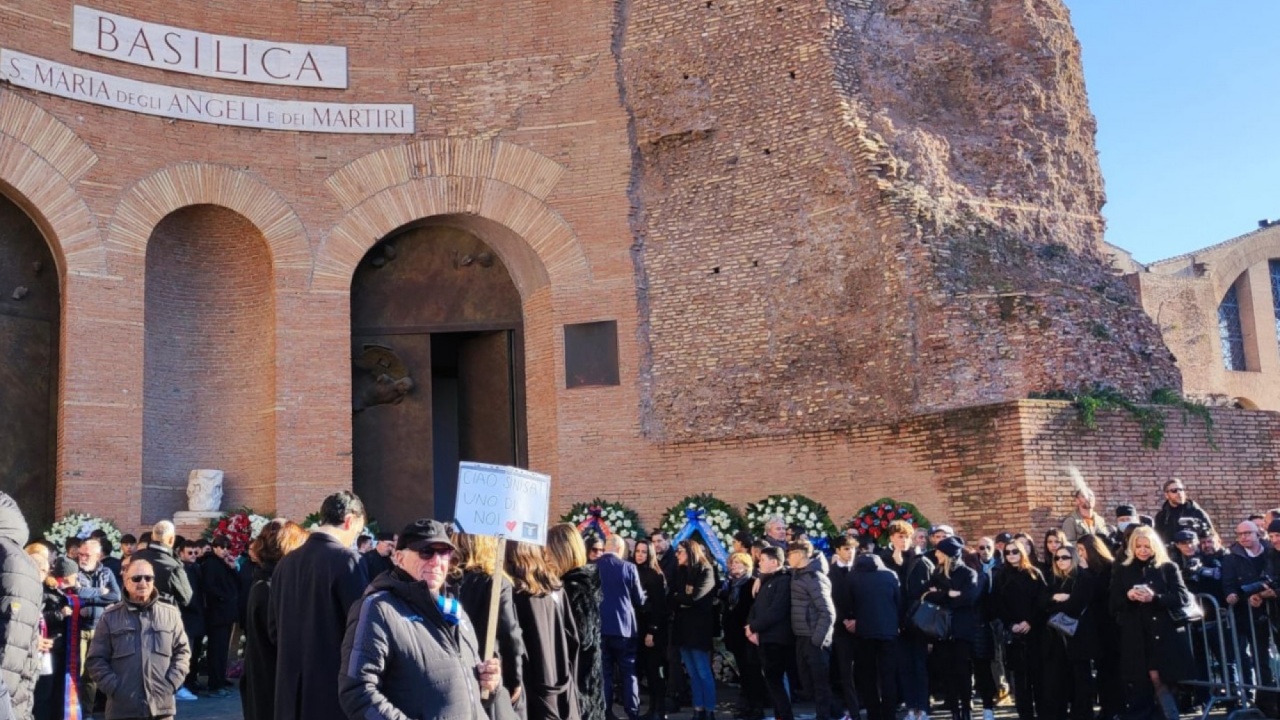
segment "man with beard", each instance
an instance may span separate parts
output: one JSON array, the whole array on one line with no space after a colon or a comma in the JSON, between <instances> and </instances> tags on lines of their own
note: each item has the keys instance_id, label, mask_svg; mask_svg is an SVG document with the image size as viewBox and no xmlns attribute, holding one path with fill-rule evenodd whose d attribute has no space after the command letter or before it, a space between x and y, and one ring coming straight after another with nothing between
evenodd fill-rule
<instances>
[{"instance_id":1,"label":"man with beard","mask_svg":"<svg viewBox=\"0 0 1280 720\"><path fill-rule=\"evenodd\" d=\"M493 694L500 682L500 660L494 657L483 663L473 625L455 598L448 596L444 589L454 548L441 522L422 518L401 531L394 555L396 568L374 579L363 599L351 609L342 643L339 689L340 706L350 718L388 718L487 717L480 693Z\"/></svg>"}]
</instances>

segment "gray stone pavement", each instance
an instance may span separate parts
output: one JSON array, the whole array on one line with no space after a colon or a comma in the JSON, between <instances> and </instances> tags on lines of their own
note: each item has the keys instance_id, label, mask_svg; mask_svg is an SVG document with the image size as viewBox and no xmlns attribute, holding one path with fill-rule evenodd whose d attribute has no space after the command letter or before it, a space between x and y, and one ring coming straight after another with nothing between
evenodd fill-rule
<instances>
[{"instance_id":1,"label":"gray stone pavement","mask_svg":"<svg viewBox=\"0 0 1280 720\"><path fill-rule=\"evenodd\" d=\"M200 697L197 701L178 702L177 720L242 720L243 716L240 697L237 691L225 698ZM718 720L733 720L732 706L737 694L737 688L721 685L717 687L719 708L716 714ZM996 713L997 720L1016 720L1017 716L1011 703L1007 703L997 708ZM812 720L814 716L812 704L801 704L796 707L797 720ZM692 713L687 709L682 712L669 714L672 720L690 720ZM1224 709L1215 709L1210 718L1225 719L1227 715ZM940 711L933 713L934 720L946 720L945 714ZM615 707L615 716L626 718L620 707ZM1182 720L1196 720L1199 716L1184 714ZM981 709L975 709L974 720L981 720Z\"/></svg>"}]
</instances>

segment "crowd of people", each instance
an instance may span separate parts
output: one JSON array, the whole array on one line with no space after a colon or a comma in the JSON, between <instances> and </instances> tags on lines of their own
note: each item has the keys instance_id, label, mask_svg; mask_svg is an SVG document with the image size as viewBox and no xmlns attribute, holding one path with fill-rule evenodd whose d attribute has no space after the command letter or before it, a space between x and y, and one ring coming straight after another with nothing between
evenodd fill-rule
<instances>
[{"instance_id":1,"label":"crowd of people","mask_svg":"<svg viewBox=\"0 0 1280 720\"><path fill-rule=\"evenodd\" d=\"M1020 720L1175 719L1190 705L1205 700L1203 688L1180 693L1179 683L1204 674L1208 660L1186 636L1200 609L1195 595L1209 595L1255 632L1240 635L1260 708L1276 712L1269 658L1280 564L1280 509L1242 520L1225 550L1212 521L1175 478L1164 485L1165 503L1152 518L1123 503L1110 521L1096 510L1093 491L1077 484L1074 513L1038 538L1016 531L966 541L945 524L921 529L899 520L887 526L887 545L850 530L829 541L831 556L780 516L767 522L763 538L740 532L728 549L695 534L675 541L659 531L639 540L585 535L569 523L550 527L545 546L462 534L431 518L364 540L365 509L354 493L338 492L323 500L319 525L309 531L286 519L271 520L239 559L226 539L183 540L165 520L139 538L124 536L118 559L103 536L69 540L61 549L30 538L21 511L0 492L0 599L8 611L0 627L0 719L74 720L101 712L107 719L173 716L179 701L228 696L232 639L245 635L239 692L246 720L344 720L351 718L456 717L496 720L616 720L615 707L630 720L660 720L687 706L697 720L714 720L718 706L715 652L721 640L737 672L736 718L794 720L797 701L812 701L816 720L887 720L970 719L976 702L985 720L1010 696Z\"/></svg>"}]
</instances>

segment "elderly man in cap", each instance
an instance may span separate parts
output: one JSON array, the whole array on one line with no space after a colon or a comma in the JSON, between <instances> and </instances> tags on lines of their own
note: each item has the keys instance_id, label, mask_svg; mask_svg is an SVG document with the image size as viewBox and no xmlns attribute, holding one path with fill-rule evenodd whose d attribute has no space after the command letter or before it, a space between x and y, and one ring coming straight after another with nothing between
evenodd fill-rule
<instances>
[{"instance_id":1,"label":"elderly man in cap","mask_svg":"<svg viewBox=\"0 0 1280 720\"><path fill-rule=\"evenodd\" d=\"M496 657L483 662L473 626L458 602L444 591L454 547L442 523L424 518L406 527L399 536L394 553L395 568L373 580L363 598L350 611L341 653L342 663L339 678L339 702L348 717L368 720L400 718L487 717L480 692L492 693L500 683L500 663Z\"/></svg>"}]
</instances>

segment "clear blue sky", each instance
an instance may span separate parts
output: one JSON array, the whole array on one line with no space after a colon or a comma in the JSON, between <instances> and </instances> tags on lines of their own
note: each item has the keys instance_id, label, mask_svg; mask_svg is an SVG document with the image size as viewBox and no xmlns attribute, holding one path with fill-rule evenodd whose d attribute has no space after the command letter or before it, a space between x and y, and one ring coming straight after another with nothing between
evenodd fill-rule
<instances>
[{"instance_id":1,"label":"clear blue sky","mask_svg":"<svg viewBox=\"0 0 1280 720\"><path fill-rule=\"evenodd\" d=\"M1089 102L1098 122L1097 142L1106 188L1107 241L1132 252L1141 263L1162 259L1218 243L1257 228L1258 219L1280 219L1280 0L1232 0L1208 2L1185 0L1066 0L1081 45Z\"/></svg>"}]
</instances>

